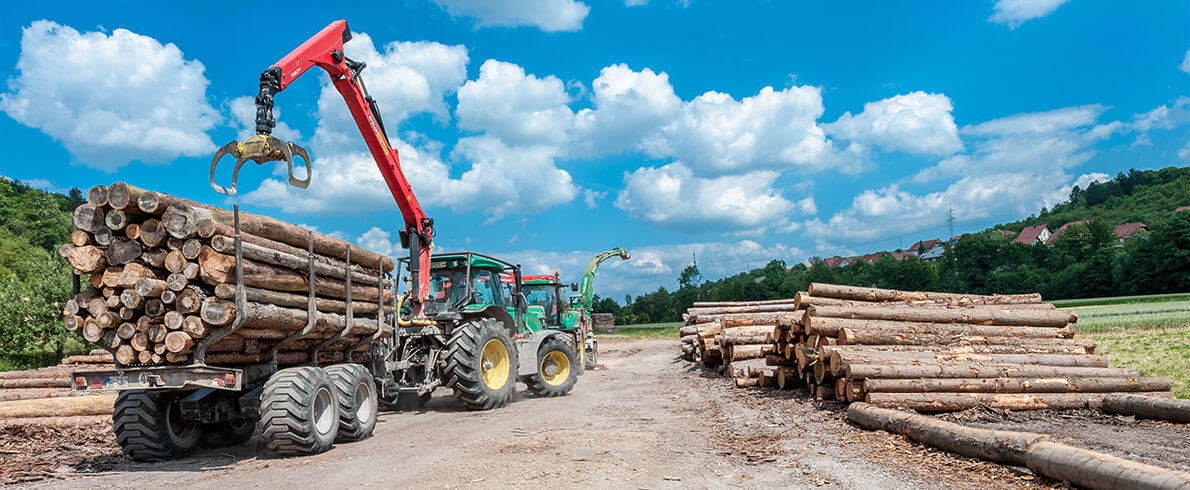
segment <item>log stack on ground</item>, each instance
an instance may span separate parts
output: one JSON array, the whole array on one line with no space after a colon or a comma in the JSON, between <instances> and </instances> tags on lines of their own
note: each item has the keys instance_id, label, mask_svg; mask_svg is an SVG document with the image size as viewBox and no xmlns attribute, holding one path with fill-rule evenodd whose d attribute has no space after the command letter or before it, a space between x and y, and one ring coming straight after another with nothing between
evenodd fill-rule
<instances>
[{"instance_id":1,"label":"log stack on ground","mask_svg":"<svg viewBox=\"0 0 1190 490\"><path fill-rule=\"evenodd\" d=\"M1111 368L1106 357L1094 354L1094 342L1072 338L1077 315L1042 302L1040 294L978 295L880 289L814 283L790 300L728 303L697 303L685 313L682 348L686 358L737 376L736 386L806 387L813 396L826 400L865 401L877 406L907 408L922 411L952 411L981 406L1009 409L1066 409L1099 407L1109 395L1126 393L1154 398L1170 398L1171 380L1160 377L1142 377L1135 369ZM729 368L732 362L763 357L770 373ZM740 373L757 381L740 381Z\"/></svg>"},{"instance_id":2,"label":"log stack on ground","mask_svg":"<svg viewBox=\"0 0 1190 490\"><path fill-rule=\"evenodd\" d=\"M352 244L269 217L239 213L245 309L237 311L236 215L231 211L119 183L109 187L97 186L88 193L90 201L74 210L72 240L58 250L89 286L71 299L63 310L65 327L106 350L121 365L149 365L191 363L196 346L212 335L222 336L207 348L206 363L235 364L261 362L280 341L306 329L311 298L316 312L311 330L284 343L277 355L282 365L306 362L315 346L326 360L362 357L361 350L345 351L377 333L389 335L394 296L388 276L396 266L392 259ZM244 326L229 334L221 332L232 325L238 314L244 315Z\"/></svg>"},{"instance_id":3,"label":"log stack on ground","mask_svg":"<svg viewBox=\"0 0 1190 490\"><path fill-rule=\"evenodd\" d=\"M592 313L592 320L594 324L594 330L598 332L609 333L614 333L616 330L614 314L609 313Z\"/></svg>"}]
</instances>

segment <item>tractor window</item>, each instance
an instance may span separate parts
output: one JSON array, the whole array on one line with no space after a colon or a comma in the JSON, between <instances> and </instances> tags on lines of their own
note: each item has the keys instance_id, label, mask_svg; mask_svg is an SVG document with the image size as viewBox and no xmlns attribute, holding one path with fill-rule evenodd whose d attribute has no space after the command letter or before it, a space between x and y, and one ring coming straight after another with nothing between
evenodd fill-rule
<instances>
[{"instance_id":1,"label":"tractor window","mask_svg":"<svg viewBox=\"0 0 1190 490\"><path fill-rule=\"evenodd\" d=\"M530 305L540 306L544 308L546 314L549 318L557 314L559 307L553 285L526 285L524 289Z\"/></svg>"},{"instance_id":2,"label":"tractor window","mask_svg":"<svg viewBox=\"0 0 1190 490\"><path fill-rule=\"evenodd\" d=\"M487 270L473 270L472 272L476 298L476 302L480 304L493 304L503 306L505 303L500 280L498 274Z\"/></svg>"}]
</instances>

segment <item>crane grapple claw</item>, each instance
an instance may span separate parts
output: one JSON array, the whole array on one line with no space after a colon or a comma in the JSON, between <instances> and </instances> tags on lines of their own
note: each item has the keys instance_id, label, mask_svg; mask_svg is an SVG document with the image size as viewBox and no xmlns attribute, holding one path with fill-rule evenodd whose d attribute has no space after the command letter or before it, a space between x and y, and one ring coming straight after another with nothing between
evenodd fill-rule
<instances>
[{"instance_id":1,"label":"crane grapple claw","mask_svg":"<svg viewBox=\"0 0 1190 490\"><path fill-rule=\"evenodd\" d=\"M248 161L252 161L258 164L275 161L284 161L287 166L289 184L301 188L307 188L311 180L312 174L311 160L307 151L303 148L291 142L286 142L267 134L258 134L242 142L236 141L229 142L218 150L213 157L210 168L210 184L215 191L229 196L235 196L237 192L238 175L243 165ZM219 161L226 155L231 155L237 159L233 169L231 187L226 187L216 184L215 174ZM301 158L305 165L305 177L301 179L296 178L294 174L294 155Z\"/></svg>"}]
</instances>

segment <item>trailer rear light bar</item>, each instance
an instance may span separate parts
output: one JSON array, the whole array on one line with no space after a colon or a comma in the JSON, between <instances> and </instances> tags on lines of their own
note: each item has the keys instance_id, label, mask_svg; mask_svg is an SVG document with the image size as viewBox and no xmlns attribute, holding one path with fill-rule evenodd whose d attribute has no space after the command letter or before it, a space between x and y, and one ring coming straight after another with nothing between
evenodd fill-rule
<instances>
[{"instance_id":1,"label":"trailer rear light bar","mask_svg":"<svg viewBox=\"0 0 1190 490\"><path fill-rule=\"evenodd\" d=\"M222 368L206 366L190 366L184 367L140 368L125 370L82 371L72 373L72 391L113 391L135 389L153 390L158 389L193 389L208 388L232 391L238 391L242 389L243 374L241 369Z\"/></svg>"}]
</instances>

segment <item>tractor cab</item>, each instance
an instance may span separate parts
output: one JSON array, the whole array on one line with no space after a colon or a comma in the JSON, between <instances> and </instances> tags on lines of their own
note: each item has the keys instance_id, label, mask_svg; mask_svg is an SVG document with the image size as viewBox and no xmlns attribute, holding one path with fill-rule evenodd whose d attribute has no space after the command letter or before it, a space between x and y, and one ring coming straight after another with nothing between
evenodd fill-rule
<instances>
[{"instance_id":1,"label":"tractor cab","mask_svg":"<svg viewBox=\"0 0 1190 490\"><path fill-rule=\"evenodd\" d=\"M495 258L471 252L434 255L431 260L430 289L424 308L426 316L438 320L453 320L479 313L495 314L497 310L511 318L515 326L513 336L541 329L543 324L540 315L531 314L532 308L524 299L520 283L516 280L520 275L520 267Z\"/></svg>"}]
</instances>

